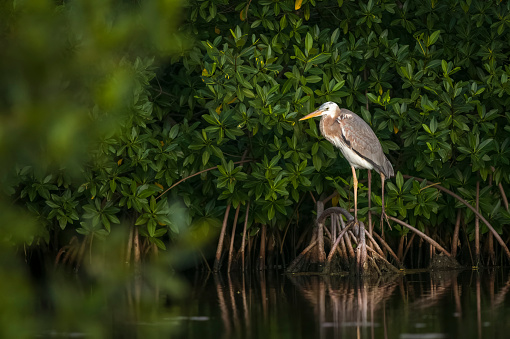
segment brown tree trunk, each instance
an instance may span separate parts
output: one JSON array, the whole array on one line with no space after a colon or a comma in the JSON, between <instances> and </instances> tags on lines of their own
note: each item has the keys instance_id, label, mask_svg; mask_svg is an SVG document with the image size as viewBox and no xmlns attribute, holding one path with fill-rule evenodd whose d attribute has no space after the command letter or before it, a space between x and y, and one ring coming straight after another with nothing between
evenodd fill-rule
<instances>
[{"instance_id":1,"label":"brown tree trunk","mask_svg":"<svg viewBox=\"0 0 510 339\"><path fill-rule=\"evenodd\" d=\"M319 268L320 267L324 267L324 265L326 260L326 256L324 248L324 221L322 221L318 223L317 231L318 249L317 247L318 253ZM317 201L317 216L320 216L324 210L324 205L321 201Z\"/></svg>"},{"instance_id":2,"label":"brown tree trunk","mask_svg":"<svg viewBox=\"0 0 510 339\"><path fill-rule=\"evenodd\" d=\"M490 232L488 235L488 254L487 265L495 265L496 262L495 255L494 245L493 236Z\"/></svg>"},{"instance_id":3,"label":"brown tree trunk","mask_svg":"<svg viewBox=\"0 0 510 339\"><path fill-rule=\"evenodd\" d=\"M344 237L341 241L340 246L341 246L341 250L345 259L345 262L347 266L349 263L349 255L345 241L345 239Z\"/></svg>"},{"instance_id":4,"label":"brown tree trunk","mask_svg":"<svg viewBox=\"0 0 510 339\"><path fill-rule=\"evenodd\" d=\"M349 237L344 237L344 241L345 240L348 252L351 258L354 259L356 258L354 249L352 245L352 243Z\"/></svg>"},{"instance_id":5,"label":"brown tree trunk","mask_svg":"<svg viewBox=\"0 0 510 339\"><path fill-rule=\"evenodd\" d=\"M248 222L248 218L250 205L250 201L248 201L246 209L245 219L244 224L242 240L241 249L242 270L244 273L245 269L245 255L246 239L246 235Z\"/></svg>"},{"instance_id":6,"label":"brown tree trunk","mask_svg":"<svg viewBox=\"0 0 510 339\"><path fill-rule=\"evenodd\" d=\"M138 227L134 225L133 248L133 252L134 260L133 258L134 275L135 273L134 280L134 301L137 308L140 303L141 297L142 276L141 278L141 249L139 235Z\"/></svg>"},{"instance_id":7,"label":"brown tree trunk","mask_svg":"<svg viewBox=\"0 0 510 339\"><path fill-rule=\"evenodd\" d=\"M355 257L354 249L353 248L350 240L349 237L345 236L344 236L341 241L342 243L342 247L344 247L346 248L345 252L346 252L348 256L347 255L348 260L349 258L354 259ZM346 228L345 222L344 222L343 218L339 216L338 219L340 222L341 228L340 232L341 231Z\"/></svg>"},{"instance_id":8,"label":"brown tree trunk","mask_svg":"<svg viewBox=\"0 0 510 339\"><path fill-rule=\"evenodd\" d=\"M401 262L403 261L403 255L404 243L405 237L402 235L400 238L397 254L398 257Z\"/></svg>"},{"instance_id":9,"label":"brown tree trunk","mask_svg":"<svg viewBox=\"0 0 510 339\"><path fill-rule=\"evenodd\" d=\"M134 226L133 241L133 254L134 256L133 261L135 275L140 275L141 271L141 255L139 235L138 228L137 226Z\"/></svg>"},{"instance_id":10,"label":"brown tree trunk","mask_svg":"<svg viewBox=\"0 0 510 339\"><path fill-rule=\"evenodd\" d=\"M223 249L223 245L228 219L229 214L231 206L231 204L228 204L225 211L223 223L218 242L217 248L213 270L214 272L218 272L220 268L222 251Z\"/></svg>"},{"instance_id":11,"label":"brown tree trunk","mask_svg":"<svg viewBox=\"0 0 510 339\"><path fill-rule=\"evenodd\" d=\"M265 260L266 252L265 254L266 242L266 226L264 223L262 226L260 239L259 266L259 271L263 271L265 268Z\"/></svg>"},{"instance_id":12,"label":"brown tree trunk","mask_svg":"<svg viewBox=\"0 0 510 339\"><path fill-rule=\"evenodd\" d=\"M480 261L480 235L479 224L479 220L478 216L475 216L475 265L478 266ZM479 211L479 181L477 181L476 186L476 210Z\"/></svg>"},{"instance_id":13,"label":"brown tree trunk","mask_svg":"<svg viewBox=\"0 0 510 339\"><path fill-rule=\"evenodd\" d=\"M461 215L461 210L459 209L457 213L456 224L455 222L455 227L452 239L452 247L451 251L452 257L454 257L455 258L457 254L457 250L459 241L459 234Z\"/></svg>"},{"instance_id":14,"label":"brown tree trunk","mask_svg":"<svg viewBox=\"0 0 510 339\"><path fill-rule=\"evenodd\" d=\"M130 229L126 250L125 263L127 267L130 267L131 261L132 250L134 233L134 228L137 226L132 226Z\"/></svg>"},{"instance_id":15,"label":"brown tree trunk","mask_svg":"<svg viewBox=\"0 0 510 339\"><path fill-rule=\"evenodd\" d=\"M266 253L267 251L266 258L266 268L269 269L273 268L275 264L274 259L275 261L274 250L274 240L271 234L268 235L270 236L266 236Z\"/></svg>"},{"instance_id":16,"label":"brown tree trunk","mask_svg":"<svg viewBox=\"0 0 510 339\"><path fill-rule=\"evenodd\" d=\"M475 264L474 260L470 243L467 232L466 227L465 221L462 217L461 220L461 225L463 229L463 233L465 237L465 243L467 244L471 261L472 266L475 266Z\"/></svg>"},{"instance_id":17,"label":"brown tree trunk","mask_svg":"<svg viewBox=\"0 0 510 339\"><path fill-rule=\"evenodd\" d=\"M254 237L249 237L248 240L248 250L247 254L248 262L247 269L251 269L249 268L253 267L254 261L251 256L252 250L254 251L254 247L255 247L254 243L255 239Z\"/></svg>"},{"instance_id":18,"label":"brown tree trunk","mask_svg":"<svg viewBox=\"0 0 510 339\"><path fill-rule=\"evenodd\" d=\"M503 205L504 205L506 210L508 211L509 209L509 205L508 200L503 187L502 183L500 182L498 186L500 191L501 196L503 201ZM492 172L495 172L496 169L493 167L491 167Z\"/></svg>"},{"instance_id":19,"label":"brown tree trunk","mask_svg":"<svg viewBox=\"0 0 510 339\"><path fill-rule=\"evenodd\" d=\"M227 272L230 272L231 270L231 266L233 258L233 251L235 235L236 227L240 210L241 204L239 204L236 210L233 224L231 236L230 246L229 250L228 265Z\"/></svg>"},{"instance_id":20,"label":"brown tree trunk","mask_svg":"<svg viewBox=\"0 0 510 339\"><path fill-rule=\"evenodd\" d=\"M336 241L337 235L337 224L338 226L337 217L339 217L335 214L332 214L331 217L331 243L333 243Z\"/></svg>"},{"instance_id":21,"label":"brown tree trunk","mask_svg":"<svg viewBox=\"0 0 510 339\"><path fill-rule=\"evenodd\" d=\"M403 254L402 261L403 262L404 262L407 254L411 247L413 242L416 235L416 233L413 233L410 239L409 239Z\"/></svg>"},{"instance_id":22,"label":"brown tree trunk","mask_svg":"<svg viewBox=\"0 0 510 339\"><path fill-rule=\"evenodd\" d=\"M499 187L500 193L502 197L503 203L507 212L509 209L509 205L508 200L505 193L504 189L501 182L498 186Z\"/></svg>"}]
</instances>

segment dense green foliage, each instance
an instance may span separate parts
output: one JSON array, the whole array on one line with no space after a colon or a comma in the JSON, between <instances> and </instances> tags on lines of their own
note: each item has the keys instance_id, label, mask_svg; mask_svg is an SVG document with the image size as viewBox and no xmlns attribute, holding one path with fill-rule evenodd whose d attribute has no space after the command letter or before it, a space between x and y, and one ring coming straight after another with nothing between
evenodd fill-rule
<instances>
[{"instance_id":1,"label":"dense green foliage","mask_svg":"<svg viewBox=\"0 0 510 339\"><path fill-rule=\"evenodd\" d=\"M0 299L0 338L31 338L35 336L73 335L85 332L93 338L113 338L112 326L102 327L102 322L114 313L124 317L123 299L118 292L126 290L126 282L131 276L120 254L126 243L118 229L108 236L108 242L86 241L77 233L90 227L92 216L87 206L92 195L80 191L80 187L91 179L98 180L92 167L93 157L100 149L99 138L108 140L112 135L121 136L119 122L126 122L125 126L145 120L151 113L144 108L152 74L148 68L150 59L172 55L178 48L179 36L175 36L178 1L145 1L141 3L109 0L62 1L44 0L22 1L0 1L0 129L0 268L0 288L5 296ZM87 244L87 254L90 282L84 290L65 276L54 276L52 269L57 253L75 254L86 249L80 244ZM179 284L167 274L170 262L165 262L164 271L153 265L151 277L164 282L166 289L179 294L183 291ZM102 213L114 224L120 217L118 203L114 206L102 206ZM65 247L73 235L79 236L69 246ZM106 227L102 233L97 227L93 232L107 234ZM94 189L90 184L87 193Z\"/></svg>"},{"instance_id":2,"label":"dense green foliage","mask_svg":"<svg viewBox=\"0 0 510 339\"><path fill-rule=\"evenodd\" d=\"M407 1L403 3L390 1L333 1L267 1L240 3L234 9L218 1L193 2L188 25L201 42L184 56L178 74L187 87L168 96L173 108L185 114L185 122L193 123L197 106L204 107L191 148L202 152L183 155L184 175L221 163L220 171L213 176L204 174L200 183L204 204L212 202L216 196L234 203L250 200L254 202L254 222L284 229L294 208L307 191L329 194L335 188L340 195L340 205L351 205L350 170L344 160L337 159L337 151L319 135L316 122L296 123L297 118L312 110L320 103L331 100L358 113L373 127L396 170L453 188L474 205L476 181L483 180L480 202L481 210L501 233L502 226L510 221L508 214L501 205L501 196L494 184L508 185L508 130L508 77L510 69L506 63L509 51L507 45L510 29L510 4L497 1ZM441 227L442 236L447 234L455 222L455 201L424 182L404 181L399 173L394 182L388 184L387 211L420 227ZM254 163L237 172L231 164L246 151ZM473 221L473 214L466 209L466 222ZM381 197L373 193L373 200L380 205ZM203 84L195 79L201 70ZM190 96L197 99L195 104L190 103ZM188 183L188 191L197 183Z\"/></svg>"},{"instance_id":3,"label":"dense green foliage","mask_svg":"<svg viewBox=\"0 0 510 339\"><path fill-rule=\"evenodd\" d=\"M473 213L429 184L434 182L450 188L475 205L477 181L481 181L480 210L501 234L510 220L497 185L509 186L509 78L510 3L498 1L330 1L261 1L191 0L185 3L179 39L163 32L172 29L161 14L167 2L148 1L146 5L110 12L98 1L53 7L46 2L44 8L12 9L2 37L18 48L2 52L2 120L2 158L15 161L16 167L4 166L3 174L15 169L15 174L9 176L8 199L29 210L38 222L27 243L52 243L56 252L64 243L56 238L62 231L106 239L110 234L135 225L145 239L163 249L183 232L199 241L217 233L227 205L240 206L241 216L250 200L249 223L251 236L257 234L260 225L267 225L276 233L301 224L294 216L312 215L311 197L339 192L339 206L352 207L352 181L350 169L334 147L319 135L317 121L298 123L297 119L327 100L360 114L374 129L398 174L387 186L386 212L420 228L440 235L446 243L455 222L456 208L463 208L469 235L473 235ZM46 23L58 20L43 37L37 36L30 14ZM372 195L375 213L381 209L380 184L374 179ZM362 185L360 195L361 219L367 215L367 188ZM48 51L36 61L15 58L24 53L30 56ZM161 196L163 190L202 170L201 174L188 179ZM426 178L423 183L403 178L403 174ZM408 230L394 226L394 234L405 234ZM19 113L30 123L18 124Z\"/></svg>"}]
</instances>

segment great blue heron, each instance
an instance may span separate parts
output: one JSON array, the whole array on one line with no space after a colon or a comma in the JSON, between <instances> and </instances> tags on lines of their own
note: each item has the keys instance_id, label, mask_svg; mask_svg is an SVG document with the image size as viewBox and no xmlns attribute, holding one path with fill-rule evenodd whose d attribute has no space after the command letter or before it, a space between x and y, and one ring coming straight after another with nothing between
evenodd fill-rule
<instances>
[{"instance_id":1,"label":"great blue heron","mask_svg":"<svg viewBox=\"0 0 510 339\"><path fill-rule=\"evenodd\" d=\"M335 102L326 102L320 106L320 108L299 120L304 120L322 115L320 122L320 129L323 136L330 142L340 150L351 166L353 176L354 188L355 220L357 223L357 191L358 183L355 168L361 168L369 170L375 169L380 174L382 185L382 204L381 227L382 225L382 217L385 216L384 207L384 179L394 176L394 171L391 164L384 154L382 147L376 135L367 123L360 117L351 111L343 108L341 110Z\"/></svg>"}]
</instances>

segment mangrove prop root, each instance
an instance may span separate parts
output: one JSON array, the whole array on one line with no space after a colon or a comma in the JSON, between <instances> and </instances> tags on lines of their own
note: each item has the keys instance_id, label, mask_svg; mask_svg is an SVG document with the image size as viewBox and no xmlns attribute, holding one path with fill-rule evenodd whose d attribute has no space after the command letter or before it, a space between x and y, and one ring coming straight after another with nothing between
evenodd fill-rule
<instances>
[{"instance_id":1,"label":"mangrove prop root","mask_svg":"<svg viewBox=\"0 0 510 339\"><path fill-rule=\"evenodd\" d=\"M359 239L357 249L357 263L358 273L360 276L366 274L364 273L368 273L367 271L368 267L367 256L367 250L365 234L365 230L364 223L360 221L358 221L359 225ZM376 265L377 270L380 274L380 272Z\"/></svg>"},{"instance_id":2,"label":"mangrove prop root","mask_svg":"<svg viewBox=\"0 0 510 339\"><path fill-rule=\"evenodd\" d=\"M317 240L315 239L305 248L293 262L289 266L287 270L289 272L297 272L299 271L298 266L300 266L301 262L304 258L307 253L317 244Z\"/></svg>"},{"instance_id":3,"label":"mangrove prop root","mask_svg":"<svg viewBox=\"0 0 510 339\"><path fill-rule=\"evenodd\" d=\"M134 252L133 266L136 278L141 276L141 254L140 245L139 234L137 226L134 227L133 240L133 254Z\"/></svg>"},{"instance_id":4,"label":"mangrove prop root","mask_svg":"<svg viewBox=\"0 0 510 339\"><path fill-rule=\"evenodd\" d=\"M442 247L441 245L425 234L412 226L394 217L390 216L387 217L391 220L392 220L416 233L423 239L426 241L432 246L449 257L451 257L451 254Z\"/></svg>"},{"instance_id":5,"label":"mangrove prop root","mask_svg":"<svg viewBox=\"0 0 510 339\"><path fill-rule=\"evenodd\" d=\"M403 235L400 236L400 237L398 246L397 255L402 262L403 260L404 244L405 240L405 236Z\"/></svg>"},{"instance_id":6,"label":"mangrove prop root","mask_svg":"<svg viewBox=\"0 0 510 339\"><path fill-rule=\"evenodd\" d=\"M494 246L493 236L494 235L490 234L488 236L488 250L487 248L488 255L487 262L487 266L493 265L493 267L496 263L495 253Z\"/></svg>"},{"instance_id":7,"label":"mangrove prop root","mask_svg":"<svg viewBox=\"0 0 510 339\"><path fill-rule=\"evenodd\" d=\"M224 218L220 235L218 242L217 248L214 265L213 268L214 272L218 272L220 268L221 257L223 248L223 243L225 235L231 204L228 204L225 211Z\"/></svg>"},{"instance_id":8,"label":"mangrove prop root","mask_svg":"<svg viewBox=\"0 0 510 339\"><path fill-rule=\"evenodd\" d=\"M288 268L286 272L295 272L304 271L312 265L318 264L318 270L324 273L332 273L332 265L333 259L337 253L340 259L344 258L348 260L348 257L355 259L350 263L354 266L358 276L373 275L375 274L380 275L382 270L389 271L399 272L399 270L388 262L382 255L383 251L378 243L365 227L363 223L359 221L355 224L353 216L345 209L338 207L331 207L321 212L322 206L321 201L317 202L318 213L314 235L309 246L302 251L291 264ZM329 235L331 246L325 262L321 261L321 248L320 244L321 234L323 238L325 232ZM335 231L331 232L324 228L325 220L330 216L333 224L332 229L333 231L338 224L338 236L334 236ZM372 258L367 255L367 250L374 254L377 258ZM340 216L344 216L348 221L347 227ZM353 242L357 245L355 251L352 246ZM320 270L320 264L325 264L324 268ZM384 241L383 246L389 246ZM365 242L368 236L369 243ZM338 247L341 245L343 250ZM381 268L378 262L382 264Z\"/></svg>"},{"instance_id":9,"label":"mangrove prop root","mask_svg":"<svg viewBox=\"0 0 510 339\"><path fill-rule=\"evenodd\" d=\"M377 243L373 237L370 233L370 232L364 234L369 238L371 244L373 245L374 249L375 250L382 256L384 256L384 254L381 248Z\"/></svg>"},{"instance_id":10,"label":"mangrove prop root","mask_svg":"<svg viewBox=\"0 0 510 339\"><path fill-rule=\"evenodd\" d=\"M343 253L345 259L345 263L348 265L349 261L349 253L347 247L345 243L345 239L343 237L341 240L340 247Z\"/></svg>"},{"instance_id":11,"label":"mangrove prop root","mask_svg":"<svg viewBox=\"0 0 510 339\"><path fill-rule=\"evenodd\" d=\"M333 214L340 214L344 215L347 219L347 221L353 221L354 217L345 209L340 207L330 207L322 212L317 218L317 223L322 222L324 222L326 218Z\"/></svg>"},{"instance_id":12,"label":"mangrove prop root","mask_svg":"<svg viewBox=\"0 0 510 339\"><path fill-rule=\"evenodd\" d=\"M480 220L478 216L475 216L475 258L476 264L477 266L480 262L480 233L479 220ZM479 211L479 204L480 188L480 184L479 179L476 184L476 210Z\"/></svg>"},{"instance_id":13,"label":"mangrove prop root","mask_svg":"<svg viewBox=\"0 0 510 339\"><path fill-rule=\"evenodd\" d=\"M129 267L131 262L132 248L133 244L134 230L135 226L131 226L130 229L128 240L126 247L126 252L125 263L127 267Z\"/></svg>"},{"instance_id":14,"label":"mangrove prop root","mask_svg":"<svg viewBox=\"0 0 510 339\"><path fill-rule=\"evenodd\" d=\"M294 218L295 215L297 224L299 223L299 215L298 210L300 206L304 199L305 195L306 194L303 194L300 199L293 212L293 213L290 218L285 229L285 231L282 239L280 245L280 254L284 253L283 252L283 247L288 231L290 228L291 223Z\"/></svg>"},{"instance_id":15,"label":"mangrove prop root","mask_svg":"<svg viewBox=\"0 0 510 339\"><path fill-rule=\"evenodd\" d=\"M509 210L509 203L503 187L501 182L498 186L499 187L500 193L502 197L504 206L507 211Z\"/></svg>"},{"instance_id":16,"label":"mangrove prop root","mask_svg":"<svg viewBox=\"0 0 510 339\"><path fill-rule=\"evenodd\" d=\"M264 224L262 224L261 229L260 241L259 256L259 271L263 271L265 268L266 248L266 236L267 226Z\"/></svg>"},{"instance_id":17,"label":"mangrove prop root","mask_svg":"<svg viewBox=\"0 0 510 339\"><path fill-rule=\"evenodd\" d=\"M80 269L81 265L84 261L86 245L88 241L89 237L87 234L83 240L80 247L77 258L76 259L76 269L77 271Z\"/></svg>"},{"instance_id":18,"label":"mangrove prop root","mask_svg":"<svg viewBox=\"0 0 510 339\"><path fill-rule=\"evenodd\" d=\"M54 267L56 268L58 266L60 259L61 256L68 250L69 246L70 245L65 245L67 246L62 247L57 254L56 259L55 257Z\"/></svg>"},{"instance_id":19,"label":"mangrove prop root","mask_svg":"<svg viewBox=\"0 0 510 339\"><path fill-rule=\"evenodd\" d=\"M502 184L501 181L498 186L500 191L501 196L506 210L508 211L509 209L509 205L507 197ZM493 172L495 172L495 167L491 166L492 173Z\"/></svg>"},{"instance_id":20,"label":"mangrove prop root","mask_svg":"<svg viewBox=\"0 0 510 339\"><path fill-rule=\"evenodd\" d=\"M323 220L317 222L317 226L318 252L318 258L320 265L324 265L326 258L324 247L324 219L321 219ZM318 201L316 207L317 205L317 214L319 217L324 210L324 206L322 202L323 201Z\"/></svg>"},{"instance_id":21,"label":"mangrove prop root","mask_svg":"<svg viewBox=\"0 0 510 339\"><path fill-rule=\"evenodd\" d=\"M405 249L403 255L402 261L404 261L409 250L413 242L416 235L416 233L413 233L407 244ZM454 257L453 254L452 257Z\"/></svg>"},{"instance_id":22,"label":"mangrove prop root","mask_svg":"<svg viewBox=\"0 0 510 339\"><path fill-rule=\"evenodd\" d=\"M457 253L458 244L459 240L459 233L461 217L461 210L459 209L457 213L456 221L454 231L453 237L452 238L451 253L453 257L456 257Z\"/></svg>"},{"instance_id":23,"label":"mangrove prop root","mask_svg":"<svg viewBox=\"0 0 510 339\"><path fill-rule=\"evenodd\" d=\"M373 233L377 239L385 248L401 267L402 267L402 263L400 261L398 257L387 243L380 235L375 232Z\"/></svg>"},{"instance_id":24,"label":"mangrove prop root","mask_svg":"<svg viewBox=\"0 0 510 339\"><path fill-rule=\"evenodd\" d=\"M241 248L240 253L241 251L242 268L243 273L245 270L245 254L246 238L248 219L250 206L250 202L248 199L246 210L244 225L243 232Z\"/></svg>"},{"instance_id":25,"label":"mangrove prop root","mask_svg":"<svg viewBox=\"0 0 510 339\"><path fill-rule=\"evenodd\" d=\"M349 229L351 226L352 225L348 225L340 232L335 242L332 247L327 259L327 264L330 265L334 254L337 247L342 239L344 235Z\"/></svg>"},{"instance_id":26,"label":"mangrove prop root","mask_svg":"<svg viewBox=\"0 0 510 339\"><path fill-rule=\"evenodd\" d=\"M475 215L479 217L482 222L486 225L494 236L505 252L505 253L510 260L510 251L500 236L495 230L489 222L472 206L465 200L453 192L440 185L436 184L433 186L446 193L463 203L467 207L473 211ZM403 175L404 178L408 179L412 178L420 182L424 180L424 179L419 178L407 175Z\"/></svg>"},{"instance_id":27,"label":"mangrove prop root","mask_svg":"<svg viewBox=\"0 0 510 339\"><path fill-rule=\"evenodd\" d=\"M239 204L236 210L232 229L230 247L229 246L228 266L227 272L230 272L233 259L234 244L235 234L238 218L241 205L242 204Z\"/></svg>"},{"instance_id":28,"label":"mangrove prop root","mask_svg":"<svg viewBox=\"0 0 510 339\"><path fill-rule=\"evenodd\" d=\"M369 257L371 264L372 262L372 267L374 267L377 272L379 276L382 276L381 270L380 269L375 261L376 260L372 257Z\"/></svg>"},{"instance_id":29,"label":"mangrove prop root","mask_svg":"<svg viewBox=\"0 0 510 339\"><path fill-rule=\"evenodd\" d=\"M396 273L400 273L400 270L398 269L393 265L383 256L382 256L373 249L369 247L367 247L368 250L373 253L373 255L377 257L377 259L378 259L385 264L385 268L392 271Z\"/></svg>"}]
</instances>

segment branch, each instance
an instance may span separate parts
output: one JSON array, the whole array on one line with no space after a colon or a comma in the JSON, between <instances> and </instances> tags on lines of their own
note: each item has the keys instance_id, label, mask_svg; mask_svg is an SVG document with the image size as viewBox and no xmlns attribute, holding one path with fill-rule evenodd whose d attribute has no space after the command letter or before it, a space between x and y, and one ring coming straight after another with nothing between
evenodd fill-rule
<instances>
[{"instance_id":1,"label":"branch","mask_svg":"<svg viewBox=\"0 0 510 339\"><path fill-rule=\"evenodd\" d=\"M501 182L500 182L498 186L503 200L504 205L507 211L509 210L509 205L508 200L505 193L504 189ZM495 172L495 167L491 166L492 173L493 172Z\"/></svg>"},{"instance_id":2,"label":"branch","mask_svg":"<svg viewBox=\"0 0 510 339\"><path fill-rule=\"evenodd\" d=\"M403 266L400 260L397 255L396 255L392 249L388 244L377 232L373 232L373 234L377 239L385 248L401 267L403 267Z\"/></svg>"},{"instance_id":3,"label":"branch","mask_svg":"<svg viewBox=\"0 0 510 339\"><path fill-rule=\"evenodd\" d=\"M205 172L213 170L218 168L218 166L216 166L200 171L180 180L167 189L157 197L155 198L158 199L165 194L170 190L178 185L183 182L192 177L196 176ZM253 161L251 160L242 160L240 161L234 162L234 164L239 164Z\"/></svg>"},{"instance_id":4,"label":"branch","mask_svg":"<svg viewBox=\"0 0 510 339\"><path fill-rule=\"evenodd\" d=\"M442 247L441 245L425 234L417 229L401 220L391 216L388 216L389 219L394 221L403 226L406 227L416 233L421 237L432 245L437 249L445 254L449 257L451 257L451 254Z\"/></svg>"},{"instance_id":5,"label":"branch","mask_svg":"<svg viewBox=\"0 0 510 339\"><path fill-rule=\"evenodd\" d=\"M504 250L508 258L510 259L510 251L500 236L495 230L492 226L484 217L481 213L480 213L472 206L465 200L456 194L442 186L438 184L433 185L440 190L450 195L461 202L466 206L473 211L474 214L480 218L486 225L492 233ZM418 181L423 181L424 179L419 178L407 175L402 176L407 179L413 178Z\"/></svg>"},{"instance_id":6,"label":"branch","mask_svg":"<svg viewBox=\"0 0 510 339\"><path fill-rule=\"evenodd\" d=\"M350 224L343 229L338 236L329 253L327 260L328 270L330 265L334 254L344 234L348 231L352 224Z\"/></svg>"},{"instance_id":7,"label":"branch","mask_svg":"<svg viewBox=\"0 0 510 339\"><path fill-rule=\"evenodd\" d=\"M330 207L322 212L317 218L316 220L317 224L323 222L328 217L333 214L340 214L344 215L347 219L349 221L355 220L354 219L354 218L346 209L339 207Z\"/></svg>"},{"instance_id":8,"label":"branch","mask_svg":"<svg viewBox=\"0 0 510 339\"><path fill-rule=\"evenodd\" d=\"M292 273L305 255L317 244L317 240L313 240L299 255L291 264L287 269L286 272L288 272Z\"/></svg>"}]
</instances>

